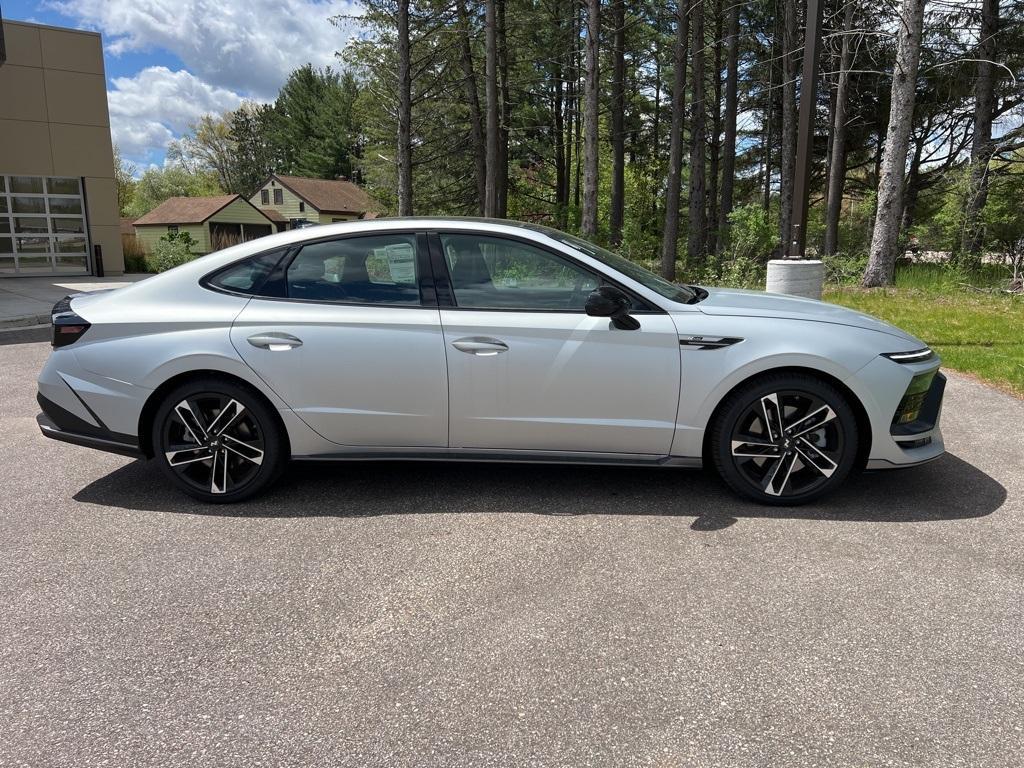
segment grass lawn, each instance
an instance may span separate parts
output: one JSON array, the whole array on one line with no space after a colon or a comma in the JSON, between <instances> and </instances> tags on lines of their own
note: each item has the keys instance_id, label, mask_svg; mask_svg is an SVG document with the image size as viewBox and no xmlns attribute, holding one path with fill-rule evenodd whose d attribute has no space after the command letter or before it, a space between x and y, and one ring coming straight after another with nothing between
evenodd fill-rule
<instances>
[{"instance_id":1,"label":"grass lawn","mask_svg":"<svg viewBox=\"0 0 1024 768\"><path fill-rule=\"evenodd\" d=\"M944 366L977 376L1019 396L1024 396L1024 295L982 294L957 286L902 287L898 278L896 288L867 290L849 287L825 289L824 300L849 307L883 319L921 338L941 355Z\"/></svg>"}]
</instances>

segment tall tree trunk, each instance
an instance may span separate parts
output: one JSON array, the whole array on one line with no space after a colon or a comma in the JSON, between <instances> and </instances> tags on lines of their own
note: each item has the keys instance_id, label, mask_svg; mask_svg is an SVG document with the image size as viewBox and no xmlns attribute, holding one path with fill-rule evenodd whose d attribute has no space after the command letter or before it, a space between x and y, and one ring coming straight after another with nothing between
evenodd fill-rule
<instances>
[{"instance_id":1,"label":"tall tree trunk","mask_svg":"<svg viewBox=\"0 0 1024 768\"><path fill-rule=\"evenodd\" d=\"M782 81L782 143L780 155L780 208L779 231L783 254L787 251L792 220L797 136L797 111L796 94L797 60L795 55L798 21L797 0L784 0L784 15L782 32L783 46L782 60L783 64Z\"/></svg>"},{"instance_id":2,"label":"tall tree trunk","mask_svg":"<svg viewBox=\"0 0 1024 768\"><path fill-rule=\"evenodd\" d=\"M722 117L721 99L722 95L723 15L723 0L716 0L714 12L715 16L713 93L712 116L712 132L710 146L707 218L708 236L707 251L713 255L719 252L719 235L718 228L719 206L718 190L721 143Z\"/></svg>"},{"instance_id":3,"label":"tall tree trunk","mask_svg":"<svg viewBox=\"0 0 1024 768\"><path fill-rule=\"evenodd\" d=\"M552 64L553 93L554 143L556 177L555 186L555 218L557 227L565 229L565 215L568 203L566 158L565 81L567 75L564 56L566 37L563 26L563 15L565 11L561 0L556 0L552 8L552 23L557 31L556 38L558 49Z\"/></svg>"},{"instance_id":4,"label":"tall tree trunk","mask_svg":"<svg viewBox=\"0 0 1024 768\"><path fill-rule=\"evenodd\" d=\"M578 120L578 99L576 89L578 81L578 66L576 58L576 51L578 43L578 9L576 0L569 0L568 6L571 11L569 27L570 34L566 53L568 63L566 69L566 110L565 147L564 196L566 207L559 222L560 227L564 229L568 223L568 211L573 174L575 125Z\"/></svg>"},{"instance_id":5,"label":"tall tree trunk","mask_svg":"<svg viewBox=\"0 0 1024 768\"><path fill-rule=\"evenodd\" d=\"M694 4L691 24L692 38L692 82L690 152L689 223L687 263L692 264L703 260L706 248L705 187L706 169L706 113L705 68L704 0L699 0Z\"/></svg>"},{"instance_id":6,"label":"tall tree trunk","mask_svg":"<svg viewBox=\"0 0 1024 768\"><path fill-rule=\"evenodd\" d=\"M474 156L474 175L477 199L476 206L478 215L485 215L485 209L487 162L483 120L480 106L471 44L469 19L464 0L458 0L456 8L459 22L459 32L461 53L460 60L464 81L464 89L469 109L470 133Z\"/></svg>"},{"instance_id":7,"label":"tall tree trunk","mask_svg":"<svg viewBox=\"0 0 1024 768\"><path fill-rule=\"evenodd\" d=\"M600 0L586 0L586 45L585 86L583 204L581 220L581 232L584 237L594 238L597 234L598 168L599 73L598 68L600 17Z\"/></svg>"},{"instance_id":8,"label":"tall tree trunk","mask_svg":"<svg viewBox=\"0 0 1024 768\"><path fill-rule=\"evenodd\" d=\"M656 37L654 47L654 57L655 75L654 104L652 120L652 155L655 160L661 157L660 138L661 134L660 121L662 86L662 75L661 52ZM658 195L651 195L651 213L653 218L657 216L659 205Z\"/></svg>"},{"instance_id":9,"label":"tall tree trunk","mask_svg":"<svg viewBox=\"0 0 1024 768\"><path fill-rule=\"evenodd\" d=\"M776 92L774 82L774 77L776 69L777 44L781 35L781 21L778 0L775 1L773 14L774 26L768 64L768 84L765 99L764 132L763 136L764 170L762 205L765 215L768 216L770 212L771 188L773 162L772 164L773 125L776 103Z\"/></svg>"},{"instance_id":10,"label":"tall tree trunk","mask_svg":"<svg viewBox=\"0 0 1024 768\"><path fill-rule=\"evenodd\" d=\"M506 0L496 0L497 27L496 32L499 100L500 108L497 177L497 204L496 215L500 218L507 218L508 183L509 179L508 168L509 138L509 129L511 121L511 108L509 92L509 69L506 30Z\"/></svg>"},{"instance_id":11,"label":"tall tree trunk","mask_svg":"<svg viewBox=\"0 0 1024 768\"><path fill-rule=\"evenodd\" d=\"M992 151L992 126L995 109L994 70L993 63L997 54L996 47L999 13L999 0L983 0L976 71L975 88L974 130L971 149L970 186L966 207L965 225L961 250L969 254L976 260L980 259L984 236L984 230L980 218L987 200L988 186L988 166Z\"/></svg>"},{"instance_id":12,"label":"tall tree trunk","mask_svg":"<svg viewBox=\"0 0 1024 768\"><path fill-rule=\"evenodd\" d=\"M667 178L666 205L661 257L661 275L668 280L674 280L676 275L677 244L679 231L681 176L686 109L685 104L689 34L689 0L676 0L676 31L673 60L674 69L671 114L669 161Z\"/></svg>"},{"instance_id":13,"label":"tall tree trunk","mask_svg":"<svg viewBox=\"0 0 1024 768\"><path fill-rule=\"evenodd\" d=\"M826 222L824 249L825 255L834 255L838 250L838 227L841 210L846 169L847 108L849 96L849 80L854 54L852 35L854 20L854 2L848 0L844 16L839 71L836 92L830 158L828 169Z\"/></svg>"},{"instance_id":14,"label":"tall tree trunk","mask_svg":"<svg viewBox=\"0 0 1024 768\"><path fill-rule=\"evenodd\" d=\"M869 260L862 283L866 288L892 284L896 260L905 170L914 109L917 73L919 64L925 0L903 0L900 16L897 53L891 95L890 115L883 156L874 231L872 237Z\"/></svg>"},{"instance_id":15,"label":"tall tree trunk","mask_svg":"<svg viewBox=\"0 0 1024 768\"><path fill-rule=\"evenodd\" d=\"M403 216L411 216L413 212L411 113L412 98L411 87L409 13L409 0L399 0L397 12L397 37L398 59L397 77L398 81L398 137L397 141L398 189L398 215Z\"/></svg>"},{"instance_id":16,"label":"tall tree trunk","mask_svg":"<svg viewBox=\"0 0 1024 768\"><path fill-rule=\"evenodd\" d=\"M575 133L574 140L576 160L574 170L573 206L577 211L581 211L582 171L584 165L583 156L583 129L582 84L577 82L576 102L575 113L576 117L574 129Z\"/></svg>"},{"instance_id":17,"label":"tall tree trunk","mask_svg":"<svg viewBox=\"0 0 1024 768\"><path fill-rule=\"evenodd\" d=\"M565 124L563 108L564 96L563 69L561 55L554 57L552 70L553 88L552 110L554 121L554 161L556 174L555 187L555 210L557 226L564 228L564 215L567 203L567 197L565 193L566 172L565 163ZM556 14L561 11L560 5L556 5ZM556 22L561 33L559 17Z\"/></svg>"},{"instance_id":18,"label":"tall tree trunk","mask_svg":"<svg viewBox=\"0 0 1024 768\"><path fill-rule=\"evenodd\" d=\"M624 187L625 141L624 113L625 99L625 19L624 0L613 0L611 7L612 23L614 27L613 36L610 128L611 132L612 162L612 178L610 199L609 236L610 242L614 245L621 243L624 214Z\"/></svg>"},{"instance_id":19,"label":"tall tree trunk","mask_svg":"<svg viewBox=\"0 0 1024 768\"><path fill-rule=\"evenodd\" d=\"M496 217L498 209L498 170L500 137L497 71L497 39L496 0L486 0L485 7L485 91L486 113L486 175L484 217Z\"/></svg>"},{"instance_id":20,"label":"tall tree trunk","mask_svg":"<svg viewBox=\"0 0 1024 768\"><path fill-rule=\"evenodd\" d=\"M739 14L740 3L735 0L730 0L727 39L726 68L726 83L722 169L721 201L718 223L718 242L720 250L728 241L729 217L733 209L738 100L738 74Z\"/></svg>"},{"instance_id":21,"label":"tall tree trunk","mask_svg":"<svg viewBox=\"0 0 1024 768\"><path fill-rule=\"evenodd\" d=\"M913 225L916 215L916 208L921 187L921 168L924 149L930 136L931 122L930 116L917 137L912 136L913 144L913 153L911 157L909 169L905 186L901 224L903 231L907 231Z\"/></svg>"},{"instance_id":22,"label":"tall tree trunk","mask_svg":"<svg viewBox=\"0 0 1024 768\"><path fill-rule=\"evenodd\" d=\"M824 167L825 171L825 180L823 194L823 201L827 210L828 192L828 187L827 180L828 170L831 166L831 157L833 146L833 137L835 120L836 100L835 90L829 84L828 88L829 96L829 102L827 120L826 150ZM833 65L838 63L833 56Z\"/></svg>"}]
</instances>

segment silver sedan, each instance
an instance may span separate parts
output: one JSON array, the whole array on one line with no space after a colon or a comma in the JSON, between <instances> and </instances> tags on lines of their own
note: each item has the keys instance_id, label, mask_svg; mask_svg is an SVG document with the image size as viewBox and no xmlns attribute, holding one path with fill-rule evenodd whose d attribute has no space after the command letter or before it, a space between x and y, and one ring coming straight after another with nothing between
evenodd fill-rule
<instances>
[{"instance_id":1,"label":"silver sedan","mask_svg":"<svg viewBox=\"0 0 1024 768\"><path fill-rule=\"evenodd\" d=\"M764 504L805 504L840 486L854 469L904 467L935 459L944 452L939 422L944 382L936 355L921 341L881 320L829 304L792 297L673 284L604 249L553 229L515 222L440 218L351 222L287 232L234 246L122 289L67 297L53 309L53 352L39 376L40 428L49 438L154 460L177 488L211 503L240 501L269 487L290 460L447 459L698 467L708 461L735 492Z\"/></svg>"}]
</instances>

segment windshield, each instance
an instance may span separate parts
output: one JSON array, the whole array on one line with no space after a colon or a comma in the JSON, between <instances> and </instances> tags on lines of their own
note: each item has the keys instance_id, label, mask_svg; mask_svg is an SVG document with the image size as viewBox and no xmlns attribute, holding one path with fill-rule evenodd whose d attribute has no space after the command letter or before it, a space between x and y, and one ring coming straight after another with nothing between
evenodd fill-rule
<instances>
[{"instance_id":1,"label":"windshield","mask_svg":"<svg viewBox=\"0 0 1024 768\"><path fill-rule=\"evenodd\" d=\"M690 303L697 297L697 293L689 287L674 284L633 262L625 258L582 239L554 229L529 223L528 228L541 232L562 243L580 251L632 279L665 298L678 303Z\"/></svg>"}]
</instances>

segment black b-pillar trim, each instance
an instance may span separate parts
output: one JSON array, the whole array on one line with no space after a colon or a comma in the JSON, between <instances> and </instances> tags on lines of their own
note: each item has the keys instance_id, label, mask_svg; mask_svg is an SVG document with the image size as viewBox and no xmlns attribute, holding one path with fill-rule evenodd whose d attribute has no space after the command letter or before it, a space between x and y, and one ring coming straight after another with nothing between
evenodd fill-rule
<instances>
[{"instance_id":1,"label":"black b-pillar trim","mask_svg":"<svg viewBox=\"0 0 1024 768\"><path fill-rule=\"evenodd\" d=\"M431 232L426 234L429 244L430 260L434 281L438 305L442 308L449 307L455 307L456 303L447 263L440 238L437 232Z\"/></svg>"}]
</instances>

